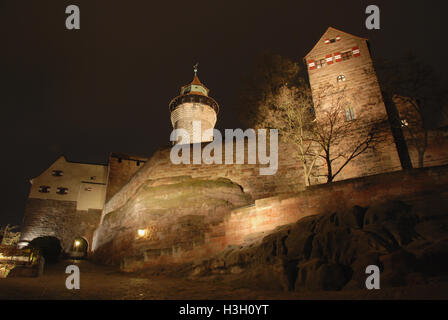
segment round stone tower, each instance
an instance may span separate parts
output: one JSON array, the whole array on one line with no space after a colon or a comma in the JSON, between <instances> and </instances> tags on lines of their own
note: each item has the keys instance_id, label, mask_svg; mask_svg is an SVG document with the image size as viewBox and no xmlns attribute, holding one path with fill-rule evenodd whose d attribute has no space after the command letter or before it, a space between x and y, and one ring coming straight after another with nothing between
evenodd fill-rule
<instances>
[{"instance_id":1,"label":"round stone tower","mask_svg":"<svg viewBox=\"0 0 448 320\"><path fill-rule=\"evenodd\" d=\"M180 91L180 95L171 100L169 104L169 108L171 115L171 121L174 129L184 129L190 134L190 143L198 143L212 141L214 136L202 138L202 136L205 130L214 128L216 122L219 109L219 105L213 98L209 97L209 90L200 81L197 75L197 63L194 67L194 77L192 82L182 87ZM181 141L180 140L179 144L186 143Z\"/></svg>"}]
</instances>

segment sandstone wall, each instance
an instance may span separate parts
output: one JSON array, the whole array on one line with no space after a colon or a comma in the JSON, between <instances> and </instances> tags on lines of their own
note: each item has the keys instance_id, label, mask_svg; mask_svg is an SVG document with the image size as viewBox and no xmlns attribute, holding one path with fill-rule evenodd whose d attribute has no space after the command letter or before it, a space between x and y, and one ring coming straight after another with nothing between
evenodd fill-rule
<instances>
[{"instance_id":1,"label":"sandstone wall","mask_svg":"<svg viewBox=\"0 0 448 320\"><path fill-rule=\"evenodd\" d=\"M107 185L106 198L106 202L110 200L114 194L118 192L129 180L143 165L147 160L147 158L138 156L131 156L126 154L116 153L112 153L109 157Z\"/></svg>"},{"instance_id":2,"label":"sandstone wall","mask_svg":"<svg viewBox=\"0 0 448 320\"><path fill-rule=\"evenodd\" d=\"M304 191L292 196L280 196L257 200L254 206L233 210L222 226L226 245L236 245L241 244L245 241L250 241L279 226L295 222L306 216L331 212L340 212L351 208L356 205L366 207L385 200L396 200L413 201L423 195L440 193L445 191L448 185L448 166L435 167L377 175L313 186Z\"/></svg>"},{"instance_id":3,"label":"sandstone wall","mask_svg":"<svg viewBox=\"0 0 448 320\"><path fill-rule=\"evenodd\" d=\"M101 214L101 210L93 209L86 211L80 211L76 210L76 201L67 201L44 199L29 198L26 205L25 213L25 217L22 225L21 242L28 242L38 237L47 236L52 236L58 238L64 251L70 251L75 238L82 237L89 243L89 251L91 248L93 233L99 223Z\"/></svg>"},{"instance_id":4,"label":"sandstone wall","mask_svg":"<svg viewBox=\"0 0 448 320\"><path fill-rule=\"evenodd\" d=\"M134 257L139 260L145 260L155 257L167 256L169 262L185 260L184 254L189 255L197 248L203 247L206 241L205 234L213 225L218 225L232 209L254 203L250 195L244 193L240 186L227 179L222 178L214 179L189 178L189 175L145 181L133 196L129 198L125 205L118 209L107 214L104 218L100 226L95 232L94 241L95 259L102 262L116 264L120 263L125 257Z\"/></svg>"},{"instance_id":5,"label":"sandstone wall","mask_svg":"<svg viewBox=\"0 0 448 320\"><path fill-rule=\"evenodd\" d=\"M260 175L260 167L266 167L266 165L252 164L247 164L247 148L245 148L245 164L224 164L192 164L188 165L184 164L173 164L170 159L170 147L156 152L134 176L106 203L103 213L103 217L110 212L118 209L124 205L127 201L146 180L153 180L181 176L190 176L194 178L209 178L213 179L221 177L229 179L243 188L244 192L250 194L254 199L258 199L271 196L282 193L294 192L304 189L303 175L301 166L294 156L294 150L286 144L280 143L279 149L278 169L276 175L268 175L264 176ZM225 156L225 147L223 147L223 159ZM269 153L269 145L267 149Z\"/></svg>"},{"instance_id":6,"label":"sandstone wall","mask_svg":"<svg viewBox=\"0 0 448 320\"><path fill-rule=\"evenodd\" d=\"M333 145L332 159L340 152L350 154L343 150L354 150L354 145L366 138L373 124L380 124L382 142L376 145L374 149L366 151L347 165L336 180L343 180L357 177L401 170L401 166L391 130L387 123L388 117L366 39L351 35L333 28L329 28L305 58L308 65L308 73L315 107L316 117L324 122L329 121L324 114L335 107L343 109L347 107L352 107L354 111L354 119L349 133L338 143ZM339 168L345 160L341 158L334 161L334 169ZM317 69L317 62L323 59L327 63L323 66ZM344 60L341 56L344 52L350 53L351 58ZM343 77L344 81L338 81L338 77ZM325 168L322 168L322 174L325 174ZM328 42L333 38L334 42ZM315 65L310 64L313 60Z\"/></svg>"},{"instance_id":7,"label":"sandstone wall","mask_svg":"<svg viewBox=\"0 0 448 320\"><path fill-rule=\"evenodd\" d=\"M187 214L181 215L172 213L175 219L166 216L160 221L162 225L171 225L171 229L166 228L159 233L172 238L174 234L182 235L182 241L162 242L158 239L140 240L135 236L136 226L131 234L118 234L119 225L117 221L115 233L110 233L114 228L108 228L107 233L109 238L99 250L99 261L121 264L123 270L130 271L162 265L166 267L173 263L190 263L217 254L228 246L246 244L259 240L280 226L292 223L304 217L317 214L348 209L356 205L367 206L389 199L414 200L423 195L439 192L446 189L448 185L448 167L444 166L391 173L359 178L311 187L306 190L293 195L286 195L257 200L255 204L233 209L227 213L221 212L222 221L216 220L214 224L199 216L211 211L205 210L196 215ZM135 208L135 203L123 209L119 216L125 214L136 215L131 208ZM104 258L113 256L114 260Z\"/></svg>"}]
</instances>

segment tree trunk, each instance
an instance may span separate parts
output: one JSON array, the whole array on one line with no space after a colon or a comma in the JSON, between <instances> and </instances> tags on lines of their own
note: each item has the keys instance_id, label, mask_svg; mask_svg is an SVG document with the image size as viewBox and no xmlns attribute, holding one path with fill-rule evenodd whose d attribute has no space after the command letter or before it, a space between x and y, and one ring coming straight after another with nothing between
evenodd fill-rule
<instances>
[{"instance_id":1,"label":"tree trunk","mask_svg":"<svg viewBox=\"0 0 448 320\"><path fill-rule=\"evenodd\" d=\"M418 166L419 168L423 168L424 166L424 153L426 152L418 150Z\"/></svg>"},{"instance_id":2,"label":"tree trunk","mask_svg":"<svg viewBox=\"0 0 448 320\"><path fill-rule=\"evenodd\" d=\"M333 176L332 169L332 165L330 160L329 157L326 157L327 172L327 183L328 183L332 182L334 177Z\"/></svg>"}]
</instances>

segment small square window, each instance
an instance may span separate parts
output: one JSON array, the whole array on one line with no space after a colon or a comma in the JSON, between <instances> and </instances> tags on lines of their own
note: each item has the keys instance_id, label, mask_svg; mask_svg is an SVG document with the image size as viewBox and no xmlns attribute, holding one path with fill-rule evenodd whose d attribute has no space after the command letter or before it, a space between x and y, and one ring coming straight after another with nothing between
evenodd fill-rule
<instances>
[{"instance_id":1,"label":"small square window","mask_svg":"<svg viewBox=\"0 0 448 320\"><path fill-rule=\"evenodd\" d=\"M354 110L352 106L347 106L345 109L346 120L349 121L351 121L355 119L355 115Z\"/></svg>"},{"instance_id":2,"label":"small square window","mask_svg":"<svg viewBox=\"0 0 448 320\"><path fill-rule=\"evenodd\" d=\"M52 175L58 177L63 176L63 171L61 170L53 170L52 173Z\"/></svg>"},{"instance_id":3,"label":"small square window","mask_svg":"<svg viewBox=\"0 0 448 320\"><path fill-rule=\"evenodd\" d=\"M96 180L96 176L92 176L91 175L90 180Z\"/></svg>"},{"instance_id":4,"label":"small square window","mask_svg":"<svg viewBox=\"0 0 448 320\"><path fill-rule=\"evenodd\" d=\"M343 61L348 60L353 57L353 53L350 49L350 51L344 52L341 53L341 57Z\"/></svg>"},{"instance_id":5,"label":"small square window","mask_svg":"<svg viewBox=\"0 0 448 320\"><path fill-rule=\"evenodd\" d=\"M315 60L316 68L319 69L323 67L326 66L326 59L320 59L316 61Z\"/></svg>"},{"instance_id":6,"label":"small square window","mask_svg":"<svg viewBox=\"0 0 448 320\"><path fill-rule=\"evenodd\" d=\"M68 188L63 187L59 187L58 186L57 191L56 193L62 195L68 194Z\"/></svg>"},{"instance_id":7,"label":"small square window","mask_svg":"<svg viewBox=\"0 0 448 320\"><path fill-rule=\"evenodd\" d=\"M40 186L39 188L39 192L42 193L49 193L51 189L51 187L49 186Z\"/></svg>"}]
</instances>

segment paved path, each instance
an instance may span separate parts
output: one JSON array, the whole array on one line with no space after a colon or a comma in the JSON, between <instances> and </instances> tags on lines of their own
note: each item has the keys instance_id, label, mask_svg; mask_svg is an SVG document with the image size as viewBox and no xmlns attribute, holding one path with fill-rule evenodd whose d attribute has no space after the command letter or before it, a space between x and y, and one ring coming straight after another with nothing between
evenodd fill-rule
<instances>
[{"instance_id":1,"label":"paved path","mask_svg":"<svg viewBox=\"0 0 448 320\"><path fill-rule=\"evenodd\" d=\"M48 266L43 276L39 278L14 278L0 279L0 299L137 299L155 299L159 300L174 299L291 299L402 299L407 298L414 299L437 299L443 298L448 299L448 286L446 282L418 288L398 288L386 290L372 291L325 292L303 293L293 293L273 291L262 291L245 288L236 288L223 281L214 279L189 280L164 277L154 277L144 278L129 274L120 273L117 268L96 265L86 261L64 261L57 264ZM65 286L66 275L65 267L71 264L78 264L81 274L81 290L68 290Z\"/></svg>"}]
</instances>

